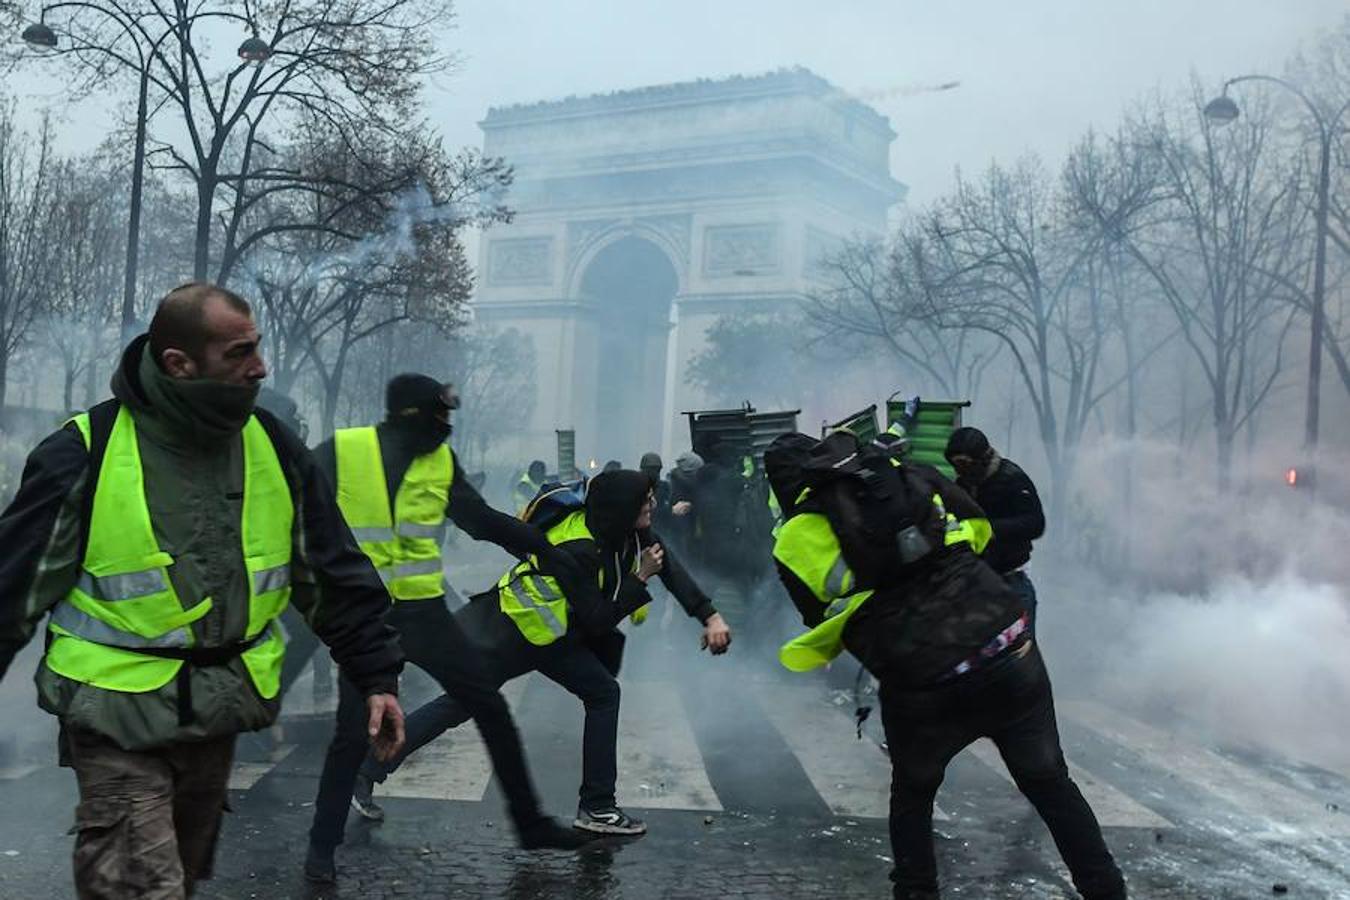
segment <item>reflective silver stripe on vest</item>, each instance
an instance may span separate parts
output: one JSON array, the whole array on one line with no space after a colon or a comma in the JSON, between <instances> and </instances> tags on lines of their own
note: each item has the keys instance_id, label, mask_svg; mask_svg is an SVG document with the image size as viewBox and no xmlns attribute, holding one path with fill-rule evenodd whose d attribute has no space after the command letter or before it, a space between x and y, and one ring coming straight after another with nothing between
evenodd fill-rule
<instances>
[{"instance_id":1,"label":"reflective silver stripe on vest","mask_svg":"<svg viewBox=\"0 0 1350 900\"><path fill-rule=\"evenodd\" d=\"M422 560L406 563L396 566L393 570L393 578L401 578L422 575L439 574L442 570L442 564L440 559L433 559L429 560Z\"/></svg>"},{"instance_id":2,"label":"reflective silver stripe on vest","mask_svg":"<svg viewBox=\"0 0 1350 900\"><path fill-rule=\"evenodd\" d=\"M832 599L841 597L844 593L846 581L849 575L849 569L841 553L835 560L826 576L824 586L825 594Z\"/></svg>"},{"instance_id":3,"label":"reflective silver stripe on vest","mask_svg":"<svg viewBox=\"0 0 1350 900\"><path fill-rule=\"evenodd\" d=\"M82 571L77 582L77 588L86 594L99 600L110 602L133 599L169 590L162 569L148 569L141 571L115 575L93 576L86 571Z\"/></svg>"},{"instance_id":4,"label":"reflective silver stripe on vest","mask_svg":"<svg viewBox=\"0 0 1350 900\"><path fill-rule=\"evenodd\" d=\"M547 628L555 638L560 638L566 634L566 628L550 607L538 605L525 589L520 575L506 587L522 606L538 613ZM540 595L550 601L562 598L537 576L528 576Z\"/></svg>"},{"instance_id":5,"label":"reflective silver stripe on vest","mask_svg":"<svg viewBox=\"0 0 1350 900\"><path fill-rule=\"evenodd\" d=\"M403 523L397 526L398 535L405 537L442 540L446 530L443 520L440 524L430 525L411 523Z\"/></svg>"},{"instance_id":6,"label":"reflective silver stripe on vest","mask_svg":"<svg viewBox=\"0 0 1350 900\"><path fill-rule=\"evenodd\" d=\"M255 596L289 587L291 583L291 568L289 563L254 572L254 590Z\"/></svg>"},{"instance_id":7,"label":"reflective silver stripe on vest","mask_svg":"<svg viewBox=\"0 0 1350 900\"><path fill-rule=\"evenodd\" d=\"M393 529L379 526L370 526L368 527L354 527L350 529L358 543L380 543L392 541L395 536Z\"/></svg>"},{"instance_id":8,"label":"reflective silver stripe on vest","mask_svg":"<svg viewBox=\"0 0 1350 900\"><path fill-rule=\"evenodd\" d=\"M118 629L90 615L68 602L63 601L53 611L50 623L77 637L102 645L129 649L152 648L178 648L191 646L190 634L186 628L178 628L156 638L148 638Z\"/></svg>"}]
</instances>

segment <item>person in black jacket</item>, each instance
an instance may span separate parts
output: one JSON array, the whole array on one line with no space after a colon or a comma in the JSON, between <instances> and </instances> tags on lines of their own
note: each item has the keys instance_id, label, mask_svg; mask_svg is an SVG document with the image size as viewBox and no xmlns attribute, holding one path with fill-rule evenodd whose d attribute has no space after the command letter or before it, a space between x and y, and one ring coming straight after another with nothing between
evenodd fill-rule
<instances>
[{"instance_id":1,"label":"person in black jacket","mask_svg":"<svg viewBox=\"0 0 1350 900\"><path fill-rule=\"evenodd\" d=\"M646 582L656 575L688 614L703 623L703 645L716 655L726 651L732 634L712 603L650 528L653 497L648 476L635 471L620 470L598 474L589 484L585 504L585 524L592 538L567 540L556 548L575 559L574 571L560 571L545 561L522 577L553 576L566 600L565 634L542 646L526 639L517 623L503 609L500 585L476 596L454 616L491 664L491 681L496 686L531 671L538 671L579 698L584 705L583 776L575 827L596 833L634 835L646 832L646 824L626 814L616 803L618 715L620 694L617 679L625 637L615 628L623 618L652 601ZM447 693L407 716L407 740L403 752L385 762L367 755L358 789L369 791L372 783L385 780L411 753L469 717L458 697Z\"/></svg>"},{"instance_id":2,"label":"person in black jacket","mask_svg":"<svg viewBox=\"0 0 1350 900\"><path fill-rule=\"evenodd\" d=\"M509 811L523 847L568 849L581 846L577 836L543 813L530 779L519 734L507 704L489 677L490 664L461 631L441 596L394 603L387 616L409 661L425 671L466 708L480 729L507 800ZM387 419L374 427L391 511L403 482L416 458L439 450L451 435L450 414L456 403L449 387L426 375L408 373L392 378L386 389ZM304 874L309 880L323 883L335 881L335 848L342 842L349 808L354 804L366 818L380 818L354 801L353 790L366 749L353 686L340 678L337 722L319 784ZM445 516L473 539L489 541L519 555L538 553L558 567L571 567L571 559L556 551L536 528L491 508L465 478L451 475ZM317 464L328 476L329 490L340 490L335 439L329 439L314 450ZM463 472L451 452L451 473Z\"/></svg>"},{"instance_id":3,"label":"person in black jacket","mask_svg":"<svg viewBox=\"0 0 1350 900\"><path fill-rule=\"evenodd\" d=\"M829 460L833 449L807 435L789 434L776 439L765 454L766 473L786 519L773 553L781 581L811 631L786 645L780 657L786 666L801 671L817 666L846 648L879 680L881 713L892 769L889 824L894 860L891 876L896 900L937 900L938 874L932 834L933 803L948 764L962 749L981 737L992 738L1017 785L1047 825L1079 891L1088 900L1126 900L1126 887L1092 811L1069 775L1059 740L1050 680L1018 595L978 556L983 510L958 486L930 467L904 463L913 499L912 520L934 549L876 585L857 583L823 499L811 480L810 465ZM822 539L822 528L835 542Z\"/></svg>"},{"instance_id":4,"label":"person in black jacket","mask_svg":"<svg viewBox=\"0 0 1350 900\"><path fill-rule=\"evenodd\" d=\"M984 553L985 562L997 571L1021 598L1034 628L1037 599L1035 588L1025 569L1030 559L1033 541L1041 537L1045 529L1045 517L1034 483L1019 466L998 454L981 431L972 427L962 427L952 433L944 454L957 473L957 483L984 509L993 530L993 538Z\"/></svg>"}]
</instances>

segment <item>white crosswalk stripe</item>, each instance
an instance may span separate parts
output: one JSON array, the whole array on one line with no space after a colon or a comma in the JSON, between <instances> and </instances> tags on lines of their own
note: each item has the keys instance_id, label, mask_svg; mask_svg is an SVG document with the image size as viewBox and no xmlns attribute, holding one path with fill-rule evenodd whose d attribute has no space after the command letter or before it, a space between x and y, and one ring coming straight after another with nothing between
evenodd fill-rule
<instances>
[{"instance_id":1,"label":"white crosswalk stripe","mask_svg":"<svg viewBox=\"0 0 1350 900\"><path fill-rule=\"evenodd\" d=\"M379 787L378 794L383 796L468 801L481 801L491 780L492 770L486 748L476 727L467 723L445 733L413 754ZM503 687L502 692L512 709L517 708L530 680L534 675L530 674L514 680Z\"/></svg>"},{"instance_id":2,"label":"white crosswalk stripe","mask_svg":"<svg viewBox=\"0 0 1350 900\"><path fill-rule=\"evenodd\" d=\"M1136 720L1114 709L1091 702L1079 701L1059 704L1060 711L1097 733L1143 757L1146 762L1196 786L1242 812L1229 823L1244 830L1262 831L1273 837L1293 838L1309 832L1339 835L1350 834L1350 815L1260 774L1252 768L1235 762L1179 736Z\"/></svg>"},{"instance_id":3,"label":"white crosswalk stripe","mask_svg":"<svg viewBox=\"0 0 1350 900\"><path fill-rule=\"evenodd\" d=\"M1071 775L1103 827L1171 828L1173 824L1165 818L1069 761L1068 765ZM973 744L965 751L1002 776L1011 786L1014 782L995 745L989 739L981 739Z\"/></svg>"},{"instance_id":4,"label":"white crosswalk stripe","mask_svg":"<svg viewBox=\"0 0 1350 900\"><path fill-rule=\"evenodd\" d=\"M1095 703L1069 701L1058 704L1060 717L1093 733L1220 802L1229 827L1268 837L1350 834L1350 816L1309 793L1279 782L1253 765L1223 756L1198 744ZM835 815L883 819L888 813L890 762L872 740L857 740L848 711L831 705L818 686L759 682L741 684L796 759L815 792ZM620 721L618 795L625 806L717 812L723 809L677 682L624 679ZM380 796L482 802L492 777L490 760L476 728L470 725L449 731L411 757L378 791ZM1145 786L1143 797L1130 786L1149 783L1115 772L1118 762L1095 758L1068 761L1070 771L1103 826L1158 829L1177 827L1176 804L1165 803L1162 786ZM231 776L231 789L249 790L296 749L287 743L266 762L238 762ZM983 739L964 751L974 764L991 770L1010 784L1012 780L993 743ZM531 674L509 683L502 692L517 710L531 680L543 677ZM963 784L949 776L941 794L948 809L962 801ZM935 821L951 821L951 814L935 807ZM1213 808L1196 811L1212 820ZM776 798L765 798L766 809Z\"/></svg>"},{"instance_id":5,"label":"white crosswalk stripe","mask_svg":"<svg viewBox=\"0 0 1350 900\"><path fill-rule=\"evenodd\" d=\"M624 683L620 715L617 796L622 802L636 807L720 811L722 807L705 771L705 765L689 723L684 715L672 715L671 711L684 710L677 686L669 682L631 681Z\"/></svg>"},{"instance_id":6,"label":"white crosswalk stripe","mask_svg":"<svg viewBox=\"0 0 1350 900\"><path fill-rule=\"evenodd\" d=\"M798 759L817 792L836 815L883 818L888 815L891 770L889 760L872 740L858 740L849 717L838 709L825 703L816 687L798 688L767 683L754 686L759 704ZM945 821L950 816L935 806L934 820Z\"/></svg>"}]
</instances>

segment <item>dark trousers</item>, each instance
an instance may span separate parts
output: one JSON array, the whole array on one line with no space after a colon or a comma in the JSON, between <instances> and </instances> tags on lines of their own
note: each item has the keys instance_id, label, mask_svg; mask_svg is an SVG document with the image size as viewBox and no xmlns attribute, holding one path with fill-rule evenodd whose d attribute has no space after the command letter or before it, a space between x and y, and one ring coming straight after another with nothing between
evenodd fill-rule
<instances>
[{"instance_id":1,"label":"dark trousers","mask_svg":"<svg viewBox=\"0 0 1350 900\"><path fill-rule=\"evenodd\" d=\"M1005 582L1020 598L1028 614L1029 620L1029 630L1034 634L1037 603L1037 595L1035 586L1026 571L1018 570L1004 575Z\"/></svg>"},{"instance_id":2,"label":"dark trousers","mask_svg":"<svg viewBox=\"0 0 1350 900\"><path fill-rule=\"evenodd\" d=\"M601 809L614 806L617 775L617 741L620 701L620 689L617 679L590 648L571 635L545 647L535 647L517 634L489 652L495 677L493 687L532 671L538 671L581 700L585 711L582 755L583 778L579 793L580 805L588 809ZM447 693L420 707L407 718L407 740L403 751L395 759L382 763L369 754L361 772L376 782L382 782L412 753L444 732L461 724L470 717L460 697Z\"/></svg>"},{"instance_id":3,"label":"dark trousers","mask_svg":"<svg viewBox=\"0 0 1350 900\"><path fill-rule=\"evenodd\" d=\"M96 733L63 729L62 761L76 772L80 798L76 814L73 862L75 889L80 900L179 900L191 895L196 881L209 878L226 799L235 735L197 742L182 742L144 751L128 751Z\"/></svg>"},{"instance_id":4,"label":"dark trousers","mask_svg":"<svg viewBox=\"0 0 1350 900\"><path fill-rule=\"evenodd\" d=\"M388 622L398 631L406 660L422 669L462 706L465 718L472 718L479 729L508 803L509 812L518 830L526 828L544 818L528 772L520 738L507 704L489 675L489 663L467 638L440 598L393 603ZM310 839L318 848L331 849L342 842L354 782L369 748L366 704L363 696L347 678L340 677L335 731L327 753L319 787Z\"/></svg>"},{"instance_id":5,"label":"dark trousers","mask_svg":"<svg viewBox=\"0 0 1350 900\"><path fill-rule=\"evenodd\" d=\"M1105 844L1095 816L1070 777L1060 745L1049 678L1036 645L1030 641L980 669L944 685L926 689L905 689L882 680L881 710L893 768L890 808L890 831L895 864L892 874L896 898L936 896L938 881L932 833L933 802L950 759L978 738L991 737L1016 783L1048 827L1078 890L1089 900L1120 900L1126 896L1122 876Z\"/></svg>"}]
</instances>

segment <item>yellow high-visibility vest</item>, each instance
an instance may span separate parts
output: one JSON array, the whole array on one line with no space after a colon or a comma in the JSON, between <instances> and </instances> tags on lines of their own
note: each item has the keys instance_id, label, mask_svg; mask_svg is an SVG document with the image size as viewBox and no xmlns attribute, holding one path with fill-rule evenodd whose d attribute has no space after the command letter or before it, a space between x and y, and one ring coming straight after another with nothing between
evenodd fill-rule
<instances>
[{"instance_id":1,"label":"yellow high-visibility vest","mask_svg":"<svg viewBox=\"0 0 1350 900\"><path fill-rule=\"evenodd\" d=\"M777 533L773 556L800 579L825 607L823 622L811 630L788 641L779 649L780 664L793 671L808 671L832 661L843 650L843 634L848 621L873 594L873 590L857 590L855 577L845 561L838 538L825 515L814 512L802 512L791 516ZM944 545L967 543L978 553L982 553L993 533L987 518L960 520L946 510L939 494L934 494L932 500L945 524Z\"/></svg>"},{"instance_id":2,"label":"yellow high-visibility vest","mask_svg":"<svg viewBox=\"0 0 1350 900\"><path fill-rule=\"evenodd\" d=\"M185 662L139 651L162 649L188 650L198 644L192 626L213 608L213 598L183 598L170 578L174 560L156 541L145 493L143 472L133 416L121 406L114 422L99 471L87 530L88 542L77 584L54 609L49 621L51 640L44 661L51 670L67 678L108 690L137 693L159 690L176 676ZM269 700L277 695L285 643L276 619L290 600L294 504L276 449L255 416L243 427L244 487L241 540L249 593L249 616L242 642L251 645L240 654L259 694ZM90 417L87 412L74 418L88 448L91 444Z\"/></svg>"},{"instance_id":3,"label":"yellow high-visibility vest","mask_svg":"<svg viewBox=\"0 0 1350 900\"><path fill-rule=\"evenodd\" d=\"M362 551L371 559L395 602L444 596L442 546L446 532L446 515L454 474L453 456L446 444L413 460L395 494L394 509L390 508L382 456L375 426L340 429L334 435L338 505Z\"/></svg>"}]
</instances>

